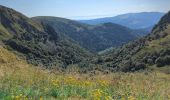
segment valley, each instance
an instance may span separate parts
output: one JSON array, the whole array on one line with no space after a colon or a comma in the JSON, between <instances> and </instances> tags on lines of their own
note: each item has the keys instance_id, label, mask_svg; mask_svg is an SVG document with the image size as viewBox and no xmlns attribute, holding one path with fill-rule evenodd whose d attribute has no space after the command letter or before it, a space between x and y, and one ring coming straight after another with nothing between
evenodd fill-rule
<instances>
[{"instance_id":1,"label":"valley","mask_svg":"<svg viewBox=\"0 0 170 100\"><path fill-rule=\"evenodd\" d=\"M159 13L160 21L154 21L155 25L152 25L153 29L148 31L147 35L142 28L149 28L143 26L138 29L128 27L117 23L109 22L93 25L73 20L63 18L46 16L28 17L21 13L11 8L0 6L0 99L5 100L169 100L170 98L170 54L170 12L165 14Z\"/></svg>"},{"instance_id":2,"label":"valley","mask_svg":"<svg viewBox=\"0 0 170 100\"><path fill-rule=\"evenodd\" d=\"M142 35L142 31L138 31L134 30L128 28L117 24L111 23L106 23L99 25L91 25L80 23L76 21L71 20L62 18L52 17L38 16L40 17L35 17L31 19L38 21L37 20L43 23L45 23L53 27L56 32L65 34L66 35L75 41L81 46L94 53L97 52L104 50L110 47L117 47L122 45L128 42L136 39L141 36L138 34L141 33ZM125 38L122 38L123 37Z\"/></svg>"}]
</instances>

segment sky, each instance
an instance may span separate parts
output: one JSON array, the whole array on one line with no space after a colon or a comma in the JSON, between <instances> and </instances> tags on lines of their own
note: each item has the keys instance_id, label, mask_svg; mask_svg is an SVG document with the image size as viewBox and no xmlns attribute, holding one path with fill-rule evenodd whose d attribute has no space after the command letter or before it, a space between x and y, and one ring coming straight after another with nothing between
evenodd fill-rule
<instances>
[{"instance_id":1,"label":"sky","mask_svg":"<svg viewBox=\"0 0 170 100\"><path fill-rule=\"evenodd\" d=\"M170 9L170 0L0 0L0 5L6 6L14 9L28 16L28 17L41 16L51 16L62 17L72 19L91 19L98 18L115 16L121 14L129 13L144 12L168 12Z\"/></svg>"}]
</instances>

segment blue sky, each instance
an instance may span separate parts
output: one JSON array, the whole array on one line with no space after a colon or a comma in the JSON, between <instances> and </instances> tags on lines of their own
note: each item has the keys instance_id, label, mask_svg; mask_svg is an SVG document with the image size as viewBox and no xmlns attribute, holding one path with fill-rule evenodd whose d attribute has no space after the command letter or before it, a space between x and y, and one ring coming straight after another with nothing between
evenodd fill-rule
<instances>
[{"instance_id":1,"label":"blue sky","mask_svg":"<svg viewBox=\"0 0 170 100\"><path fill-rule=\"evenodd\" d=\"M87 19L103 17L110 16L114 16L120 14L128 13L141 12L152 12L150 11L159 12L166 12L170 10L170 0L0 0L0 5L3 5L14 9L21 12L30 17L37 16L54 16L67 18L76 19Z\"/></svg>"}]
</instances>

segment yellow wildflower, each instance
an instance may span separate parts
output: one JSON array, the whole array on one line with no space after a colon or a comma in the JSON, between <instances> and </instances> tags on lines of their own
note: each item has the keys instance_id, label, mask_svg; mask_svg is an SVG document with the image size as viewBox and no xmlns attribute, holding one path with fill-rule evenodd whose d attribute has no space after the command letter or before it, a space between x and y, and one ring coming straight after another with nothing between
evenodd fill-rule
<instances>
[{"instance_id":1,"label":"yellow wildflower","mask_svg":"<svg viewBox=\"0 0 170 100\"><path fill-rule=\"evenodd\" d=\"M128 100L134 100L136 99L132 96L130 96L129 95Z\"/></svg>"},{"instance_id":2,"label":"yellow wildflower","mask_svg":"<svg viewBox=\"0 0 170 100\"><path fill-rule=\"evenodd\" d=\"M107 96L106 95L105 100L112 100L112 97L111 96Z\"/></svg>"},{"instance_id":3,"label":"yellow wildflower","mask_svg":"<svg viewBox=\"0 0 170 100\"><path fill-rule=\"evenodd\" d=\"M91 82L87 80L85 81L83 81L81 85L84 87L87 87L92 85L92 82Z\"/></svg>"},{"instance_id":4,"label":"yellow wildflower","mask_svg":"<svg viewBox=\"0 0 170 100\"><path fill-rule=\"evenodd\" d=\"M44 97L40 96L40 100L43 100L43 98Z\"/></svg>"},{"instance_id":5,"label":"yellow wildflower","mask_svg":"<svg viewBox=\"0 0 170 100\"><path fill-rule=\"evenodd\" d=\"M92 93L94 98L101 98L101 97L103 93L103 91L99 89L97 89L92 92L94 93Z\"/></svg>"},{"instance_id":6,"label":"yellow wildflower","mask_svg":"<svg viewBox=\"0 0 170 100\"><path fill-rule=\"evenodd\" d=\"M102 86L108 86L109 84L109 82L105 80L101 80L100 82L99 80L99 84Z\"/></svg>"},{"instance_id":7,"label":"yellow wildflower","mask_svg":"<svg viewBox=\"0 0 170 100\"><path fill-rule=\"evenodd\" d=\"M57 87L59 86L59 80L52 80L52 84Z\"/></svg>"}]
</instances>

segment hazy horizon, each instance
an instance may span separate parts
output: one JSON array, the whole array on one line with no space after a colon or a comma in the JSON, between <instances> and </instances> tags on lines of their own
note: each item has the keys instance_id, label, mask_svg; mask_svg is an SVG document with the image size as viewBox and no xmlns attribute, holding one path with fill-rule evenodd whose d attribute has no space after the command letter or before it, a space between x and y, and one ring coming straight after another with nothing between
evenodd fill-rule
<instances>
[{"instance_id":1,"label":"hazy horizon","mask_svg":"<svg viewBox=\"0 0 170 100\"><path fill-rule=\"evenodd\" d=\"M24 14L29 17L42 16L48 16L61 17L71 19L81 20L88 19L93 19L97 18L110 17L122 14L131 13L150 12L161 12L165 13L169 11L170 9L170 5L169 7L170 1L170 0L128 0L124 1L120 0L121 1L109 0L102 1L96 0L85 0L87 1L79 0L72 0L68 1L64 0L56 0L58 1L52 0L47 0L49 1L43 0L37 0L35 1L31 0L27 1L9 0L1 0L0 3L0 5L6 6L14 9Z\"/></svg>"}]
</instances>

